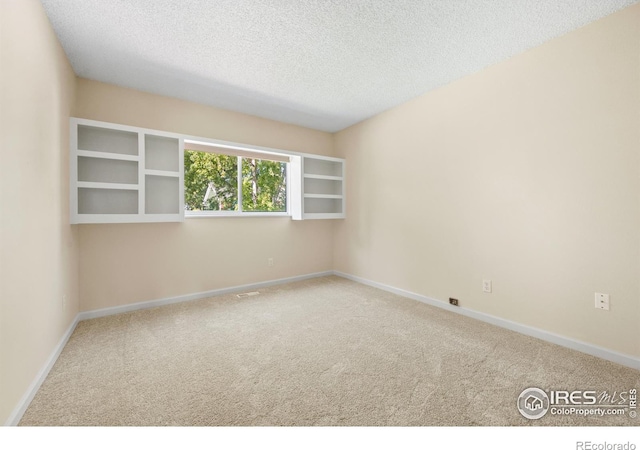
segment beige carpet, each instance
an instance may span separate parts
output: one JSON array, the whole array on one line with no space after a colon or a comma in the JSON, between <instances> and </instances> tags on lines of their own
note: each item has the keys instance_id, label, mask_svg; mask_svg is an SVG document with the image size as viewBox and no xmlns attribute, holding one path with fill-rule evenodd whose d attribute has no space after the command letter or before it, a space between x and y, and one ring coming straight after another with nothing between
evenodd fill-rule
<instances>
[{"instance_id":1,"label":"beige carpet","mask_svg":"<svg viewBox=\"0 0 640 450\"><path fill-rule=\"evenodd\" d=\"M525 420L516 409L517 397L524 388L617 390L640 389L640 372L337 277L327 277L264 289L259 296L240 299L230 295L80 322L67 345L19 425L453 425L639 425L639 421L625 417L546 416L536 421Z\"/></svg>"}]
</instances>

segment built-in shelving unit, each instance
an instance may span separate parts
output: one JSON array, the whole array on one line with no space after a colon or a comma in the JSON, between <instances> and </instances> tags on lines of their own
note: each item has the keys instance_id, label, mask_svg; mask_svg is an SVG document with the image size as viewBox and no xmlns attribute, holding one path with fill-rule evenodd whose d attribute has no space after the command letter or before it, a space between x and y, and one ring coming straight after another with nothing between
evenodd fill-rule
<instances>
[{"instance_id":1,"label":"built-in shelving unit","mask_svg":"<svg viewBox=\"0 0 640 450\"><path fill-rule=\"evenodd\" d=\"M184 219L183 192L183 142L179 135L83 119L71 119L71 156L70 160L71 190L71 223L157 222L180 221Z\"/></svg>"},{"instance_id":2,"label":"built-in shelving unit","mask_svg":"<svg viewBox=\"0 0 640 450\"><path fill-rule=\"evenodd\" d=\"M70 134L71 155L70 160L70 194L71 224L90 223L167 222L184 220L184 140L204 142L218 148L278 155L284 161L289 161L287 186L288 210L293 220L316 219L337 219L345 217L345 159L251 146L184 135L84 119L72 118Z\"/></svg>"},{"instance_id":3,"label":"built-in shelving unit","mask_svg":"<svg viewBox=\"0 0 640 450\"><path fill-rule=\"evenodd\" d=\"M345 217L345 188L344 181L345 163L344 159L304 155L302 159L301 169L302 175L302 219L332 219Z\"/></svg>"}]
</instances>

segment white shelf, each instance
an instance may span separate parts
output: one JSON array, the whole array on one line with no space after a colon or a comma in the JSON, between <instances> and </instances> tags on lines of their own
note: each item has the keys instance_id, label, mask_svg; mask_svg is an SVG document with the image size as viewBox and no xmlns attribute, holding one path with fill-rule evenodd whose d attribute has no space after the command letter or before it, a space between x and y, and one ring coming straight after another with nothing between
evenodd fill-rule
<instances>
[{"instance_id":1,"label":"white shelf","mask_svg":"<svg viewBox=\"0 0 640 450\"><path fill-rule=\"evenodd\" d=\"M140 157L136 156L123 154L111 153L104 152L90 151L78 149L76 152L77 156L92 158L97 158L118 160L131 161L138 161Z\"/></svg>"},{"instance_id":2,"label":"white shelf","mask_svg":"<svg viewBox=\"0 0 640 450\"><path fill-rule=\"evenodd\" d=\"M302 205L300 219L330 219L345 218L345 185L344 181L345 165L345 160L337 158L305 155L302 159Z\"/></svg>"},{"instance_id":3,"label":"white shelf","mask_svg":"<svg viewBox=\"0 0 640 450\"><path fill-rule=\"evenodd\" d=\"M331 180L342 181L344 177L340 176L321 175L313 174L306 174L305 173L304 178L310 179Z\"/></svg>"},{"instance_id":4,"label":"white shelf","mask_svg":"<svg viewBox=\"0 0 640 450\"><path fill-rule=\"evenodd\" d=\"M312 197L310 198L305 198L304 203L304 213L341 213L343 212L341 207L342 199L340 198Z\"/></svg>"},{"instance_id":5,"label":"white shelf","mask_svg":"<svg viewBox=\"0 0 640 450\"><path fill-rule=\"evenodd\" d=\"M319 194L304 194L304 198L309 198L328 199L341 199L344 197L341 195Z\"/></svg>"},{"instance_id":6,"label":"white shelf","mask_svg":"<svg viewBox=\"0 0 640 450\"><path fill-rule=\"evenodd\" d=\"M160 136L146 133L144 137L145 168L148 170L155 170L173 172L179 172L179 161L178 156L180 143L178 138Z\"/></svg>"},{"instance_id":7,"label":"white shelf","mask_svg":"<svg viewBox=\"0 0 640 450\"><path fill-rule=\"evenodd\" d=\"M180 201L178 197L180 192L179 181L179 177L171 177L152 175L145 175L145 213L154 215L163 214L179 214Z\"/></svg>"},{"instance_id":8,"label":"white shelf","mask_svg":"<svg viewBox=\"0 0 640 450\"><path fill-rule=\"evenodd\" d=\"M150 222L144 216L136 213L131 214L80 214L75 224L89 224L102 223L106 224L121 223L133 223ZM154 215L154 222L180 222L184 220L174 214L160 214L158 215Z\"/></svg>"},{"instance_id":9,"label":"white shelf","mask_svg":"<svg viewBox=\"0 0 640 450\"><path fill-rule=\"evenodd\" d=\"M145 175L163 176L168 177L180 177L180 173L178 172L159 170L148 170L148 169L144 171Z\"/></svg>"},{"instance_id":10,"label":"white shelf","mask_svg":"<svg viewBox=\"0 0 640 450\"><path fill-rule=\"evenodd\" d=\"M100 189L126 190L139 190L139 184L108 183L100 182L88 182L81 181L77 182L77 188Z\"/></svg>"},{"instance_id":11,"label":"white shelf","mask_svg":"<svg viewBox=\"0 0 640 450\"><path fill-rule=\"evenodd\" d=\"M78 121L75 133L77 140L77 149L82 149L88 151L129 155L136 156L139 154L138 141L138 133L121 127L107 127L99 125L97 122L91 123L86 121L82 123Z\"/></svg>"},{"instance_id":12,"label":"white shelf","mask_svg":"<svg viewBox=\"0 0 640 450\"><path fill-rule=\"evenodd\" d=\"M304 215L304 219L341 219L345 218L345 214L343 213L305 213Z\"/></svg>"},{"instance_id":13,"label":"white shelf","mask_svg":"<svg viewBox=\"0 0 640 450\"><path fill-rule=\"evenodd\" d=\"M342 180L332 180L322 179L308 178L304 180L304 189L305 195L309 194L316 195L343 195L343 187Z\"/></svg>"},{"instance_id":14,"label":"white shelf","mask_svg":"<svg viewBox=\"0 0 640 450\"><path fill-rule=\"evenodd\" d=\"M340 160L335 158L319 157L305 157L303 162L304 166L304 175L306 176L311 175L327 177L331 177L333 179L341 179L343 176L343 168L344 160Z\"/></svg>"},{"instance_id":15,"label":"white shelf","mask_svg":"<svg viewBox=\"0 0 640 450\"><path fill-rule=\"evenodd\" d=\"M82 156L78 156L77 161L77 176L78 182L91 182L108 183L131 184L138 184L139 178L139 171L138 162L118 159L94 158Z\"/></svg>"},{"instance_id":16,"label":"white shelf","mask_svg":"<svg viewBox=\"0 0 640 450\"><path fill-rule=\"evenodd\" d=\"M138 214L139 210L139 195L138 190L128 189L119 189L101 188L93 187L78 187L77 192L78 199L77 203L78 217L87 214L111 215L124 214L128 215L133 214Z\"/></svg>"}]
</instances>

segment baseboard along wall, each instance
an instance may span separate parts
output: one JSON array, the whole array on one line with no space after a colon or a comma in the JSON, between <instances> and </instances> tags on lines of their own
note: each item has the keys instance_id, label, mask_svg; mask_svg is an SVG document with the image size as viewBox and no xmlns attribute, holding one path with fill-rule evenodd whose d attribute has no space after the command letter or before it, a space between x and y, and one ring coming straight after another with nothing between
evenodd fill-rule
<instances>
[{"instance_id":1,"label":"baseboard along wall","mask_svg":"<svg viewBox=\"0 0 640 450\"><path fill-rule=\"evenodd\" d=\"M32 400L57 360L80 320L77 314L76 316L65 332L60 340L54 348L51 354L42 368L38 373L15 408L6 421L5 426L17 426Z\"/></svg>"},{"instance_id":2,"label":"baseboard along wall","mask_svg":"<svg viewBox=\"0 0 640 450\"><path fill-rule=\"evenodd\" d=\"M151 308L189 301L246 291L299 281L326 276L333 275L333 271L324 271L315 273L261 282L218 289L196 293L178 296L155 300L141 302L89 311L79 313L79 320L85 320L117 314L138 310Z\"/></svg>"},{"instance_id":3,"label":"baseboard along wall","mask_svg":"<svg viewBox=\"0 0 640 450\"><path fill-rule=\"evenodd\" d=\"M249 284L184 295L83 312L79 313L72 322L54 349L44 366L39 372L6 422L4 426L17 426L32 400L54 365L76 327L80 321L183 302L252 290L325 276L334 275L424 303L523 334L629 367L640 371L640 359L591 344L583 342L525 325L462 307L451 306L446 302L339 271L327 271Z\"/></svg>"},{"instance_id":4,"label":"baseboard along wall","mask_svg":"<svg viewBox=\"0 0 640 450\"><path fill-rule=\"evenodd\" d=\"M334 271L327 271L298 276L242 285L173 297L142 302L78 313L44 365L39 372L5 423L4 426L17 426L32 400L49 373L77 325L81 321L138 310L153 308L166 305L224 295L231 293L247 291L314 278L332 275Z\"/></svg>"},{"instance_id":5,"label":"baseboard along wall","mask_svg":"<svg viewBox=\"0 0 640 450\"><path fill-rule=\"evenodd\" d=\"M453 306L446 302L363 278L334 270L333 274L338 276L408 298L485 322L529 336L536 338L616 363L635 369L640 370L640 358L635 357L617 352L540 329L459 306Z\"/></svg>"}]
</instances>

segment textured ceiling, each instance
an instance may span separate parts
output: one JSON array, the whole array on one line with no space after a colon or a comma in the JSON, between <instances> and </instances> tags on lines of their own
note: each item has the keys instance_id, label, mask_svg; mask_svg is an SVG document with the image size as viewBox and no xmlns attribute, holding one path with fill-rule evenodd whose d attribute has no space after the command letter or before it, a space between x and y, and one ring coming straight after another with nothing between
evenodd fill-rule
<instances>
[{"instance_id":1,"label":"textured ceiling","mask_svg":"<svg viewBox=\"0 0 640 450\"><path fill-rule=\"evenodd\" d=\"M77 75L91 79L328 131L337 131L435 88L472 73L632 4L638 0L234 0L41 0Z\"/></svg>"}]
</instances>

